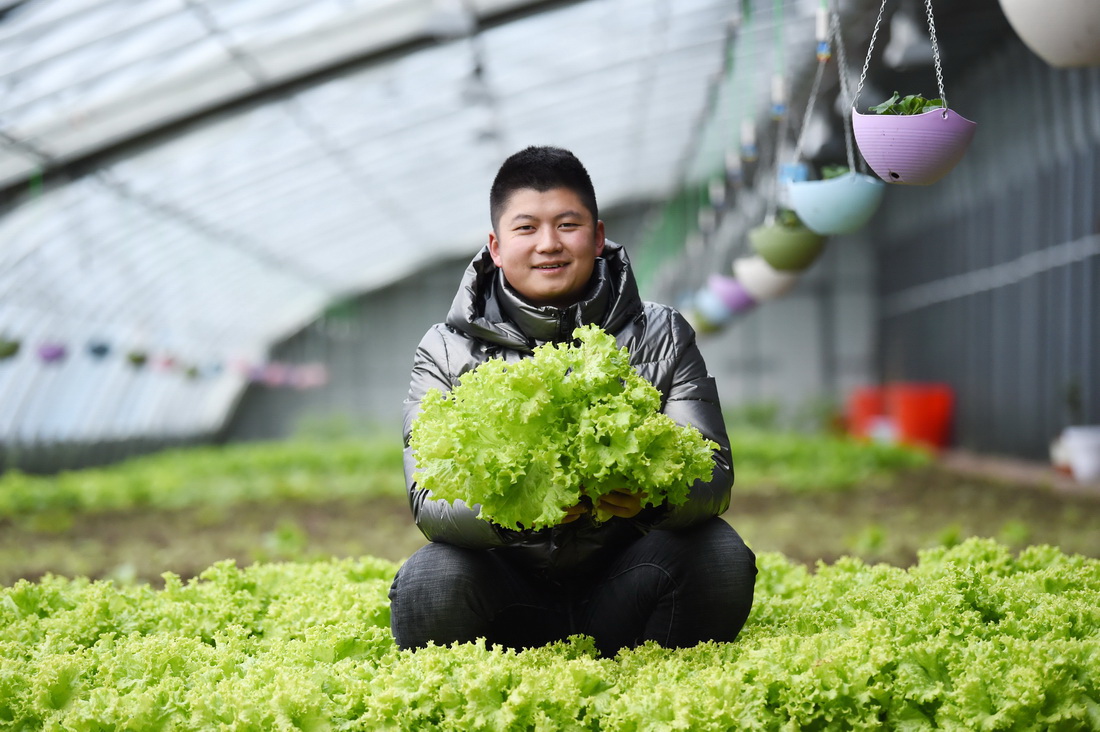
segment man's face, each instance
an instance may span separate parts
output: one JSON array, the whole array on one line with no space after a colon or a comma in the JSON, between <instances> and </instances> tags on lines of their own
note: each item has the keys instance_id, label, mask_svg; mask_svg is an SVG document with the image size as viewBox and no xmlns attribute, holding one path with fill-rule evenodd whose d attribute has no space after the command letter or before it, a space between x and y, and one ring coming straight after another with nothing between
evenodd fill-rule
<instances>
[{"instance_id":1,"label":"man's face","mask_svg":"<svg viewBox=\"0 0 1100 732\"><path fill-rule=\"evenodd\" d=\"M568 306L580 300L591 277L597 257L602 253L605 241L603 223L595 220L576 194L567 188L557 188L542 192L524 187L512 194L497 224L497 230L489 234L489 251L496 266L500 267L512 288L536 305Z\"/></svg>"}]
</instances>

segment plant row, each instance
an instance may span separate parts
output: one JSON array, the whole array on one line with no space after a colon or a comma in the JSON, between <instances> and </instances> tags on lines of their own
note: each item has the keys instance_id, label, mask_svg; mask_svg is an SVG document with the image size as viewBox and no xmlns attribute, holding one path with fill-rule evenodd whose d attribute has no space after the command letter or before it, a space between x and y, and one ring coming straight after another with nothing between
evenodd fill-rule
<instances>
[{"instance_id":1,"label":"plant row","mask_svg":"<svg viewBox=\"0 0 1100 732\"><path fill-rule=\"evenodd\" d=\"M400 442L373 440L293 441L173 450L130 460L111 467L64 472L53 476L35 476L13 471L0 475L0 519L56 512L75 514L147 508L172 509L198 506L226 507L242 503L277 500L325 500L354 497L404 496L404 482ZM844 490L929 462L927 454L903 447L860 442L841 437L747 430L730 433L738 492L775 488L796 491Z\"/></svg>"},{"instance_id":2,"label":"plant row","mask_svg":"<svg viewBox=\"0 0 1100 732\"><path fill-rule=\"evenodd\" d=\"M14 730L228 729L672 730L893 729L1074 730L1100 727L1100 562L1040 545L1015 555L992 540L970 540L958 546L927 551L909 570L846 559L810 571L775 554L762 554L754 610L738 641L669 651L650 644L603 659L584 636L520 653L474 643L399 652L389 632L386 592L396 566L371 558L310 564L267 564L243 569L221 562L185 585L169 574L164 590L50 577L0 590L0 725Z\"/></svg>"},{"instance_id":3,"label":"plant row","mask_svg":"<svg viewBox=\"0 0 1100 732\"><path fill-rule=\"evenodd\" d=\"M404 481L401 463L401 444L397 441L347 439L333 442L301 441L250 443L171 450L122 462L113 466L65 472L49 476L28 475L14 470L0 476L0 519L51 512L92 513L140 508L171 509L199 506L225 506L271 500L325 500L351 497L404 496Z\"/></svg>"}]
</instances>

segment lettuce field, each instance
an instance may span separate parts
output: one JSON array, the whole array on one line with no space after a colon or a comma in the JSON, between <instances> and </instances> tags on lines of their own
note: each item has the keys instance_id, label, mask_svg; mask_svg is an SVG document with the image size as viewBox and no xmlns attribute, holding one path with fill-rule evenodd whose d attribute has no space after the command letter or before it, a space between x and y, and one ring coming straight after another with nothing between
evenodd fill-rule
<instances>
[{"instance_id":1,"label":"lettuce field","mask_svg":"<svg viewBox=\"0 0 1100 732\"><path fill-rule=\"evenodd\" d=\"M903 729L1062 730L1100 729L1100 558L1097 502L949 476L923 455L829 438L744 434L733 439L739 475L729 519L758 552L760 571L753 611L738 642L675 650L648 646L601 659L584 637L518 653L474 644L398 652L389 635L387 590L400 559L419 545L406 512L397 447L345 441L199 449L159 455L108 468L50 477L0 475L0 730L106 730L206 729L701 730ZM931 498L944 513L918 502Z\"/></svg>"}]
</instances>

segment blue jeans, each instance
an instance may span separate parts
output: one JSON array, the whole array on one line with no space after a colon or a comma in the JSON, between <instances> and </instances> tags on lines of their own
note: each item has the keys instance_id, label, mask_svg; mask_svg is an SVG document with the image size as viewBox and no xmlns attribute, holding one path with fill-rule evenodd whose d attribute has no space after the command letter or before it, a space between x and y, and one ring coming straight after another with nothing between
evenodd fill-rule
<instances>
[{"instance_id":1,"label":"blue jeans","mask_svg":"<svg viewBox=\"0 0 1100 732\"><path fill-rule=\"evenodd\" d=\"M756 573L755 556L725 520L716 517L698 526L680 531L652 531L632 543L591 579L558 583L508 560L506 551L471 550L441 543L427 544L412 555L401 567L390 590L392 631L399 648L424 647L430 640L440 645L485 638L487 642L513 648L536 647L577 633L592 636L602 655L609 656L650 639L667 648L688 647L703 641L732 641L738 635L751 609Z\"/></svg>"}]
</instances>

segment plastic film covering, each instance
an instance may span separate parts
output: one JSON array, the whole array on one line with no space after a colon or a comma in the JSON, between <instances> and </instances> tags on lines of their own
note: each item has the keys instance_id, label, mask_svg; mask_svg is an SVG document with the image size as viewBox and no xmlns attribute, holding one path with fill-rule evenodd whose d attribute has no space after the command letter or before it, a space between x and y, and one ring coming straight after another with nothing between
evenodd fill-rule
<instances>
[{"instance_id":1,"label":"plastic film covering","mask_svg":"<svg viewBox=\"0 0 1100 732\"><path fill-rule=\"evenodd\" d=\"M443 258L476 250L488 232L487 191L502 158L529 144L557 144L576 151L594 177L602 208L671 195L687 173L706 176L698 156L717 161L734 132L701 123L714 117L713 91L729 59L730 30L742 4L719 0L593 0L582 2L395 0L31 0L0 5L0 244L0 341L20 343L18 354L0 360L0 445L208 433L218 428L242 388L263 366L269 344L310 322L335 301L380 287ZM812 25L812 4L787 0L784 13ZM761 20L761 39L772 32Z\"/></svg>"}]
</instances>

